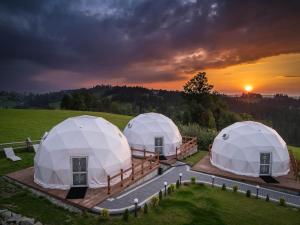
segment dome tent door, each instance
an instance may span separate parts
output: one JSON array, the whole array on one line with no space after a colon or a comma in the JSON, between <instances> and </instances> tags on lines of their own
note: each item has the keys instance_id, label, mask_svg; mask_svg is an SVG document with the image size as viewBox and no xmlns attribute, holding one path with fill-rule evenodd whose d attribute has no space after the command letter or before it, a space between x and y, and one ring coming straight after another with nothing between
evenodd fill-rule
<instances>
[{"instance_id":1,"label":"dome tent door","mask_svg":"<svg viewBox=\"0 0 300 225\"><path fill-rule=\"evenodd\" d=\"M267 153L260 153L260 176L270 176L271 174L271 153L269 152Z\"/></svg>"},{"instance_id":2,"label":"dome tent door","mask_svg":"<svg viewBox=\"0 0 300 225\"><path fill-rule=\"evenodd\" d=\"M160 154L161 156L163 153L163 137L155 137L155 152Z\"/></svg>"},{"instance_id":3,"label":"dome tent door","mask_svg":"<svg viewBox=\"0 0 300 225\"><path fill-rule=\"evenodd\" d=\"M73 181L72 185L77 187L82 186L87 186L87 157L73 157L71 158L72 164L72 175Z\"/></svg>"}]
</instances>

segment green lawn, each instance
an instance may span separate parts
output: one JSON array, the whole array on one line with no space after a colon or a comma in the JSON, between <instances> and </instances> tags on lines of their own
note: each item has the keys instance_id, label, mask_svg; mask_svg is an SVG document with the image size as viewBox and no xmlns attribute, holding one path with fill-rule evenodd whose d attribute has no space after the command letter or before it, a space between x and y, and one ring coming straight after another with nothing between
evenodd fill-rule
<instances>
[{"instance_id":1,"label":"green lawn","mask_svg":"<svg viewBox=\"0 0 300 225\"><path fill-rule=\"evenodd\" d=\"M91 115L103 117L117 126L122 130L126 125L131 118L130 116L120 115L107 113L97 112L91 112L60 110L32 110L10 109L0 109L0 143L10 142L17 141L22 141L26 139L26 137L31 137L33 141L35 139L40 139L44 132L48 131L55 125L60 122L69 117L81 115ZM17 155L23 159L17 162L12 162L4 157L3 151L0 151L0 176L20 169L29 167L33 165L33 153L26 152L23 150L16 150Z\"/></svg>"},{"instance_id":2,"label":"green lawn","mask_svg":"<svg viewBox=\"0 0 300 225\"><path fill-rule=\"evenodd\" d=\"M169 197L161 202L161 204L157 209L150 208L148 215L143 215L141 211L136 219L130 214L130 220L126 223L122 221L120 217L116 217L112 218L106 223L99 221L99 216L73 214L52 204L45 199L40 197L36 197L27 191L6 182L0 178L0 207L4 207L27 216L36 218L42 222L48 224L88 224L92 225L101 224L143 224L147 225L174 224L231 225L235 224L240 225L257 225L261 224L268 225L294 225L299 224L300 218L300 213L299 209L277 206L279 204L262 200L246 198L244 194L234 193L216 188L212 188L208 186L192 185L187 187L183 186Z\"/></svg>"},{"instance_id":3,"label":"green lawn","mask_svg":"<svg viewBox=\"0 0 300 225\"><path fill-rule=\"evenodd\" d=\"M18 141L22 141L29 137L33 139L40 139L44 132L48 131L55 125L60 122L69 117L81 115L90 115L103 117L117 126L122 130L131 118L130 116L120 115L108 113L96 112L79 111L57 110L47 110L15 109L0 109L0 143Z\"/></svg>"},{"instance_id":4,"label":"green lawn","mask_svg":"<svg viewBox=\"0 0 300 225\"><path fill-rule=\"evenodd\" d=\"M292 151L294 155L297 160L300 160L300 147L288 146L288 149Z\"/></svg>"},{"instance_id":5,"label":"green lawn","mask_svg":"<svg viewBox=\"0 0 300 225\"><path fill-rule=\"evenodd\" d=\"M191 156L192 157L189 157L182 161L190 165L191 166L195 165L198 162L205 156L208 154L208 151L199 150L201 151L199 151Z\"/></svg>"}]
</instances>

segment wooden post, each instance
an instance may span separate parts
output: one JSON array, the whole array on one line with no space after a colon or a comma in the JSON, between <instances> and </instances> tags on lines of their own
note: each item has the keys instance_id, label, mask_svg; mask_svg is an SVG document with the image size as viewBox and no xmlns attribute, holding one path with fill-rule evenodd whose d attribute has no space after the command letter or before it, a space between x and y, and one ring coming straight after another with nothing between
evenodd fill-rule
<instances>
[{"instance_id":1,"label":"wooden post","mask_svg":"<svg viewBox=\"0 0 300 225\"><path fill-rule=\"evenodd\" d=\"M177 158L177 152L178 148L176 146L176 160Z\"/></svg>"},{"instance_id":2,"label":"wooden post","mask_svg":"<svg viewBox=\"0 0 300 225\"><path fill-rule=\"evenodd\" d=\"M123 169L121 169L121 187L123 187Z\"/></svg>"},{"instance_id":3,"label":"wooden post","mask_svg":"<svg viewBox=\"0 0 300 225\"><path fill-rule=\"evenodd\" d=\"M152 154L149 159L150 164L149 167L151 170L152 168Z\"/></svg>"},{"instance_id":4,"label":"wooden post","mask_svg":"<svg viewBox=\"0 0 300 225\"><path fill-rule=\"evenodd\" d=\"M157 164L158 166L160 162L158 161L160 161L159 158L159 153L157 153Z\"/></svg>"},{"instance_id":5,"label":"wooden post","mask_svg":"<svg viewBox=\"0 0 300 225\"><path fill-rule=\"evenodd\" d=\"M132 163L132 180L134 180L134 163Z\"/></svg>"},{"instance_id":6,"label":"wooden post","mask_svg":"<svg viewBox=\"0 0 300 225\"><path fill-rule=\"evenodd\" d=\"M110 182L110 177L108 174L107 179L108 184L107 187L107 192L109 195L111 191Z\"/></svg>"},{"instance_id":7,"label":"wooden post","mask_svg":"<svg viewBox=\"0 0 300 225\"><path fill-rule=\"evenodd\" d=\"M146 150L144 149L143 156L144 160L146 157Z\"/></svg>"},{"instance_id":8,"label":"wooden post","mask_svg":"<svg viewBox=\"0 0 300 225\"><path fill-rule=\"evenodd\" d=\"M142 171L141 172L143 176L144 173L144 159L142 159L142 164L141 165Z\"/></svg>"}]
</instances>

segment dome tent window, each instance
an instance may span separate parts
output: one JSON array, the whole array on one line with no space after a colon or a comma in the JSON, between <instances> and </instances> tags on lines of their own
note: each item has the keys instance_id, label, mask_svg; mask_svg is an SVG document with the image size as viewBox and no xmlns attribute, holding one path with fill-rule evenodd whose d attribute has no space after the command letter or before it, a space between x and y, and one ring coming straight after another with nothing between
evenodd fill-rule
<instances>
[{"instance_id":1,"label":"dome tent window","mask_svg":"<svg viewBox=\"0 0 300 225\"><path fill-rule=\"evenodd\" d=\"M88 157L72 157L72 163L73 181L73 186L87 186L87 167Z\"/></svg>"}]
</instances>

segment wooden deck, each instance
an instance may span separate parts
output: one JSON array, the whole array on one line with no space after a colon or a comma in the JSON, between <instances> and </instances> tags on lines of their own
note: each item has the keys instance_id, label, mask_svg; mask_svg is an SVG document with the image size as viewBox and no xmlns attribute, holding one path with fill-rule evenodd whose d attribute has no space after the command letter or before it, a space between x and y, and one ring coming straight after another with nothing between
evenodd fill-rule
<instances>
[{"instance_id":1,"label":"wooden deck","mask_svg":"<svg viewBox=\"0 0 300 225\"><path fill-rule=\"evenodd\" d=\"M92 208L106 199L122 192L123 190L142 178L152 172L158 168L159 164L152 164L150 169L150 165L145 165L143 175L140 169L135 171L134 179L133 181L131 176L123 180L123 184L121 187L120 183L111 186L110 195L107 191L107 187L99 188L88 188L87 192L84 199L66 199L67 194L68 190L51 189L47 189L42 187L34 182L33 178L34 172L34 168L32 167L28 168L5 175L11 179L28 187L37 190L61 201L76 207L80 209L90 209ZM134 157L133 162L135 163L139 163L141 159L135 159Z\"/></svg>"},{"instance_id":2,"label":"wooden deck","mask_svg":"<svg viewBox=\"0 0 300 225\"><path fill-rule=\"evenodd\" d=\"M280 176L275 178L279 183L265 183L261 178L257 177L253 177L237 175L229 172L224 171L212 165L210 161L210 156L208 155L203 158L198 163L194 165L192 169L196 171L197 171L214 175L225 178L236 180L243 182L254 184L258 184L262 186L268 187L281 188L287 189L293 191L300 192L300 181L296 181L296 180L293 173L293 169L291 167L289 174L288 174L284 176Z\"/></svg>"}]
</instances>

